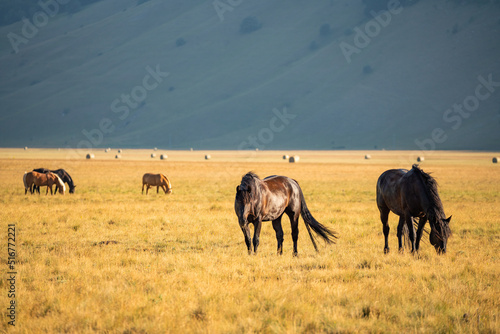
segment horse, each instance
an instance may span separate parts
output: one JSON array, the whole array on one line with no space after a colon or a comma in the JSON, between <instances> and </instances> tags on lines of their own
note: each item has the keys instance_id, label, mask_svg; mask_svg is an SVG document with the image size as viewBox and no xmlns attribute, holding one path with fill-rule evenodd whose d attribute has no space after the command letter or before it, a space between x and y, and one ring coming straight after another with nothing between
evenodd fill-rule
<instances>
[{"instance_id":1,"label":"horse","mask_svg":"<svg viewBox=\"0 0 500 334\"><path fill-rule=\"evenodd\" d=\"M142 195L144 192L144 186L146 186L146 196L148 193L149 188L156 186L157 188L157 194L159 191L160 186L164 191L166 195L172 193L172 188L171 183L167 177L165 175L161 174L155 174L147 173L143 175L142 183L143 181L142 190Z\"/></svg>"},{"instance_id":2,"label":"horse","mask_svg":"<svg viewBox=\"0 0 500 334\"><path fill-rule=\"evenodd\" d=\"M408 227L408 235L411 246L411 253L418 252L421 238L425 224L428 220L431 230L429 236L430 242L435 248L438 254L446 254L447 246L447 241L451 233L450 225L451 217L446 218L441 200L438 193L436 180L415 164L410 171L403 169L394 169L388 170L381 174L377 182L376 191L376 200L383 226L383 231L385 239L384 253L389 253L388 238L390 228L388 224L388 216L390 211L399 216L399 221L397 232L400 253L403 249L402 238L404 228ZM419 218L415 239L414 218Z\"/></svg>"},{"instance_id":3,"label":"horse","mask_svg":"<svg viewBox=\"0 0 500 334\"><path fill-rule=\"evenodd\" d=\"M236 187L235 203L234 207L240 227L244 236L249 255L252 254L252 242L254 252L257 253L262 221L271 221L276 234L278 255L283 254L283 231L281 223L282 216L286 213L290 220L292 232L293 246L293 255L297 257L298 223L301 214L314 247L318 251L315 238L311 232L311 229L327 243L334 243L337 238L336 232L332 231L317 221L308 210L303 193L297 181L285 176L272 175L261 180L256 174L250 172L242 177L241 184ZM254 230L253 241L251 238L249 224L254 224Z\"/></svg>"},{"instance_id":4,"label":"horse","mask_svg":"<svg viewBox=\"0 0 500 334\"><path fill-rule=\"evenodd\" d=\"M73 181L70 175L63 169L51 170L44 168L39 168L37 169L33 169L33 171L41 173L44 173L51 172L56 174L60 177L62 181L68 184L69 188L69 193L73 194L75 192L75 188L76 186ZM39 192L39 187L35 186L35 190ZM56 185L55 191L57 192L59 187Z\"/></svg>"},{"instance_id":5,"label":"horse","mask_svg":"<svg viewBox=\"0 0 500 334\"><path fill-rule=\"evenodd\" d=\"M62 181L57 174L49 172L47 173L30 172L26 173L26 171L23 177L23 181L25 188L25 195L27 194L28 188L33 195L34 191L31 186L35 185L39 187L42 186L47 186L46 196L50 188L51 195L53 194L52 187L55 184L59 189L59 193L64 195L66 187Z\"/></svg>"}]
</instances>

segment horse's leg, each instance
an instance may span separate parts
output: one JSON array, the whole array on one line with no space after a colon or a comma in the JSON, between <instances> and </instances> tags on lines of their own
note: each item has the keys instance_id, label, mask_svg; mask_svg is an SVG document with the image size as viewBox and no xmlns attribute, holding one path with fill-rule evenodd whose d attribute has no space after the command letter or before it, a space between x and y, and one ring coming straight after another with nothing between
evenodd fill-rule
<instances>
[{"instance_id":1,"label":"horse's leg","mask_svg":"<svg viewBox=\"0 0 500 334\"><path fill-rule=\"evenodd\" d=\"M259 240L262 223L262 221L260 220L256 220L258 221L254 222L254 234L253 239L254 253L257 253L257 251L259 244Z\"/></svg>"},{"instance_id":2,"label":"horse's leg","mask_svg":"<svg viewBox=\"0 0 500 334\"><path fill-rule=\"evenodd\" d=\"M150 186L148 183L146 186L146 196L148 193L149 188L150 190Z\"/></svg>"},{"instance_id":3,"label":"horse's leg","mask_svg":"<svg viewBox=\"0 0 500 334\"><path fill-rule=\"evenodd\" d=\"M297 256L298 254L297 246L298 238L299 233L298 224L300 213L300 211L296 212L290 212L288 215L290 219L291 227L291 232L293 243L293 256Z\"/></svg>"},{"instance_id":4,"label":"horse's leg","mask_svg":"<svg viewBox=\"0 0 500 334\"><path fill-rule=\"evenodd\" d=\"M281 255L283 252L282 246L284 238L283 229L282 230L281 220L282 216L280 216L280 217L273 221L272 222L273 227L276 233L277 245L277 251L278 255Z\"/></svg>"},{"instance_id":5,"label":"horse's leg","mask_svg":"<svg viewBox=\"0 0 500 334\"><path fill-rule=\"evenodd\" d=\"M405 221L408 228L409 233L409 237L411 245L411 252L414 253L415 251L415 231L412 217L409 212L406 212L405 215Z\"/></svg>"},{"instance_id":6,"label":"horse's leg","mask_svg":"<svg viewBox=\"0 0 500 334\"><path fill-rule=\"evenodd\" d=\"M248 253L250 255L252 254L251 243L251 237L250 230L247 222L244 226L240 226L245 238L245 243L247 247Z\"/></svg>"},{"instance_id":7,"label":"horse's leg","mask_svg":"<svg viewBox=\"0 0 500 334\"><path fill-rule=\"evenodd\" d=\"M159 186L157 186L157 195L159 192Z\"/></svg>"},{"instance_id":8,"label":"horse's leg","mask_svg":"<svg viewBox=\"0 0 500 334\"><path fill-rule=\"evenodd\" d=\"M144 194L144 185L145 185L143 182L142 189L142 194Z\"/></svg>"},{"instance_id":9,"label":"horse's leg","mask_svg":"<svg viewBox=\"0 0 500 334\"><path fill-rule=\"evenodd\" d=\"M397 234L398 240L399 252L403 252L404 251L403 244L403 237L405 237L403 232L405 221L404 216L400 216L397 228Z\"/></svg>"},{"instance_id":10,"label":"horse's leg","mask_svg":"<svg viewBox=\"0 0 500 334\"><path fill-rule=\"evenodd\" d=\"M379 207L380 214L380 218L383 225L383 230L385 242L384 247L384 252L386 255L389 251L388 237L390 230L390 228L388 222L388 217L390 210L387 208L383 208Z\"/></svg>"},{"instance_id":11,"label":"horse's leg","mask_svg":"<svg viewBox=\"0 0 500 334\"><path fill-rule=\"evenodd\" d=\"M427 221L427 219L426 217L422 217L418 219L420 220L419 221L416 236L416 251L420 250L419 249L419 246L423 232L423 229Z\"/></svg>"}]
</instances>

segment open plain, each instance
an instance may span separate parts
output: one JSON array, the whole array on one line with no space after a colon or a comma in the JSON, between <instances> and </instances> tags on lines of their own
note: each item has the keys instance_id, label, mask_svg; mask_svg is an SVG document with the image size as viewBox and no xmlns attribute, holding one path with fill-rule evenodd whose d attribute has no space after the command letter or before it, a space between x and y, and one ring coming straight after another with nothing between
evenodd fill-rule
<instances>
[{"instance_id":1,"label":"open plain","mask_svg":"<svg viewBox=\"0 0 500 334\"><path fill-rule=\"evenodd\" d=\"M493 152L429 152L420 166L437 179L446 215L453 215L447 255L439 256L426 239L418 256L397 252L396 215L390 214L390 253L384 256L382 227L375 201L375 187L378 176L389 168L410 168L418 153L406 151L311 151L295 152L167 151L168 160L150 159L153 150L123 150L121 159L115 159L116 150L95 152L95 159L87 160L65 149L0 149L0 219L1 223L0 282L1 332L30 333L54 332L83 333L97 332L122 333L332 333L341 332L486 333L500 332L500 165L492 163ZM233 209L235 190L243 174L251 170L263 177L274 174L290 176L300 183L310 211L317 220L339 233L336 245L319 244L319 253L315 252L301 218L299 225L298 257L293 257L289 218L282 219L285 236L283 256L276 255L276 239L270 222L264 222L258 255L249 256ZM24 195L23 173L39 167L62 168L69 172L77 185L75 194L58 195ZM151 189L148 195L141 195L141 177L146 172L166 174L172 183L173 193L169 195ZM16 227L15 253L15 299L8 297L8 224ZM8 324L7 310L12 299L16 302L15 328ZM283 154L299 154L300 162L291 164L282 159Z\"/></svg>"}]
</instances>

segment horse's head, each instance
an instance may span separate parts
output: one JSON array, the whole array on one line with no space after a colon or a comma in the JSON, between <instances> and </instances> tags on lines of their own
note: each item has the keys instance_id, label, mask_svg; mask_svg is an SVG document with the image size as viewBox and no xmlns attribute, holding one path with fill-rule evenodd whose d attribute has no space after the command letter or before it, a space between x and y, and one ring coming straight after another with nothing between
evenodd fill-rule
<instances>
[{"instance_id":1,"label":"horse's head","mask_svg":"<svg viewBox=\"0 0 500 334\"><path fill-rule=\"evenodd\" d=\"M449 225L451 220L451 216L448 218L436 218L435 224L431 224L431 231L429 235L430 242L435 248L438 254L446 254L447 240L451 234L451 230Z\"/></svg>"},{"instance_id":2,"label":"horse's head","mask_svg":"<svg viewBox=\"0 0 500 334\"><path fill-rule=\"evenodd\" d=\"M164 182L166 185L166 190L164 187L165 194L171 194L172 192L172 185L170 181L166 176L162 175L162 178Z\"/></svg>"},{"instance_id":3,"label":"horse's head","mask_svg":"<svg viewBox=\"0 0 500 334\"><path fill-rule=\"evenodd\" d=\"M255 202L256 194L258 190L257 188L256 179L259 179L255 174L251 173L247 173L243 178L241 184L236 188L235 205L235 211L239 219L240 226L245 226L248 222L248 216L253 213Z\"/></svg>"},{"instance_id":4,"label":"horse's head","mask_svg":"<svg viewBox=\"0 0 500 334\"><path fill-rule=\"evenodd\" d=\"M76 185L72 185L71 187L70 185L69 193L71 194L75 193L75 189Z\"/></svg>"},{"instance_id":5,"label":"horse's head","mask_svg":"<svg viewBox=\"0 0 500 334\"><path fill-rule=\"evenodd\" d=\"M65 194L66 188L65 184L62 180L57 174L53 173L51 173L54 178L55 184L57 185L59 193L63 195Z\"/></svg>"}]
</instances>

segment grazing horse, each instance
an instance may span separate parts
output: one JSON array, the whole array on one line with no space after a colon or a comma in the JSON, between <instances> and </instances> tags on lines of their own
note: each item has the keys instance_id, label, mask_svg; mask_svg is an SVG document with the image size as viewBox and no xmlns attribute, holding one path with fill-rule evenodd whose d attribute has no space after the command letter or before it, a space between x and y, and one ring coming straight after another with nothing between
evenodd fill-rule
<instances>
[{"instance_id":1,"label":"grazing horse","mask_svg":"<svg viewBox=\"0 0 500 334\"><path fill-rule=\"evenodd\" d=\"M146 196L148 193L149 188L156 186L157 188L157 194L160 186L164 191L166 195L167 194L173 193L172 192L172 188L171 183L167 177L165 175L161 174L155 174L147 173L143 175L143 178L142 193L144 193L144 186L146 186Z\"/></svg>"},{"instance_id":2,"label":"grazing horse","mask_svg":"<svg viewBox=\"0 0 500 334\"><path fill-rule=\"evenodd\" d=\"M249 223L254 224L253 250L256 254L258 247L262 221L271 221L276 234L278 254L282 254L283 234L281 219L284 213L288 215L291 224L293 244L293 254L297 256L298 224L299 217L301 214L304 221L314 247L318 251L315 238L311 232L311 229L325 241L332 244L337 237L335 233L320 223L313 217L308 209L301 189L297 181L287 177L273 175L262 180L255 174L250 172L243 176L241 183L236 189L235 206L235 211L238 218L240 227L244 235L248 253L252 255L252 248Z\"/></svg>"},{"instance_id":3,"label":"grazing horse","mask_svg":"<svg viewBox=\"0 0 500 334\"><path fill-rule=\"evenodd\" d=\"M23 179L24 184L25 188L25 195L27 194L28 188L33 195L34 191L31 186L35 185L39 187L42 186L47 186L46 196L50 188L51 196L53 193L52 186L55 185L59 188L59 193L64 195L65 191L65 186L64 184L57 174L49 172L47 173L29 172L24 174Z\"/></svg>"},{"instance_id":4,"label":"grazing horse","mask_svg":"<svg viewBox=\"0 0 500 334\"><path fill-rule=\"evenodd\" d=\"M403 169L394 169L388 170L381 174L378 180L376 190L376 199L382 223L385 240L384 252L389 253L388 238L390 228L388 224L388 216L390 211L400 216L397 231L399 246L399 250L402 251L402 241L404 223L408 229L408 235L412 252L418 251L420 242L425 224L428 220L431 228L430 237L430 242L435 248L438 254L446 253L447 241L451 233L449 225L451 217L446 218L441 200L438 194L437 183L434 178L420 169L418 165L413 165L410 171ZM413 223L413 218L419 218L418 226L415 239L415 231Z\"/></svg>"},{"instance_id":5,"label":"grazing horse","mask_svg":"<svg viewBox=\"0 0 500 334\"><path fill-rule=\"evenodd\" d=\"M39 168L37 169L33 169L33 171L41 173L45 173L50 172L57 174L61 179L64 182L68 184L69 188L69 193L74 193L76 185L74 183L70 175L63 169L51 170L44 168ZM39 194L39 187L35 186L34 185L34 190L38 191ZM56 185L55 191L57 192L59 187Z\"/></svg>"}]
</instances>

